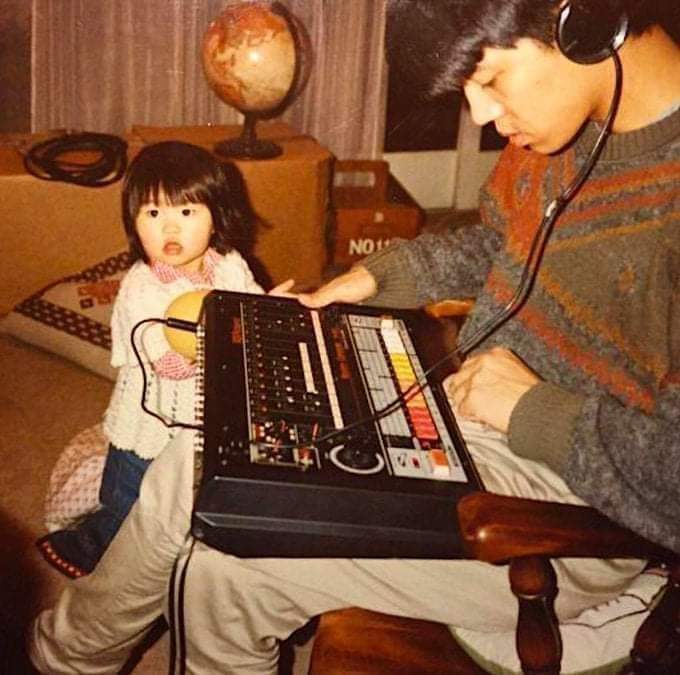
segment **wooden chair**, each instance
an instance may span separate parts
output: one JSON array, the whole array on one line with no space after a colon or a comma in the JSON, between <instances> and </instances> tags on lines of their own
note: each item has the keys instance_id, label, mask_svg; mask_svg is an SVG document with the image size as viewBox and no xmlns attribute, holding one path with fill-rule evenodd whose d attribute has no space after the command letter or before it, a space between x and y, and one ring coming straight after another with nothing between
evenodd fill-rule
<instances>
[{"instance_id":1,"label":"wooden chair","mask_svg":"<svg viewBox=\"0 0 680 675\"><path fill-rule=\"evenodd\" d=\"M621 672L654 675L672 675L680 672L680 556L658 546L617 525L592 508L501 496L488 493L473 493L460 501L458 513L466 549L470 557L493 564L508 564L510 585L519 605L516 635L516 648L524 673L547 675L559 673L562 650L560 631L553 607L558 590L550 558L567 557L635 558L652 559L665 565L668 570L668 581L662 598L640 628L631 647L631 663ZM310 662L310 673L318 675L407 673L413 675L440 673L474 675L486 672L459 647L446 626L425 621L388 616L364 610L352 608L321 615Z\"/></svg>"}]
</instances>

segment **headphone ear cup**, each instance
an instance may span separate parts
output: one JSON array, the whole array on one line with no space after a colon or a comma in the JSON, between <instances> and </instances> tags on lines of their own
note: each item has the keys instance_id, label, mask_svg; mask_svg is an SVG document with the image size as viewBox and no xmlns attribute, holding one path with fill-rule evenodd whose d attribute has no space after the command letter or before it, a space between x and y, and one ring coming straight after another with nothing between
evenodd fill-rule
<instances>
[{"instance_id":1,"label":"headphone ear cup","mask_svg":"<svg viewBox=\"0 0 680 675\"><path fill-rule=\"evenodd\" d=\"M561 52L572 61L582 64L592 64L600 62L606 59L624 43L628 32L628 18L625 13L603 16L602 12L584 6L574 7L573 2L567 2L559 11L556 26L556 42Z\"/></svg>"}]
</instances>

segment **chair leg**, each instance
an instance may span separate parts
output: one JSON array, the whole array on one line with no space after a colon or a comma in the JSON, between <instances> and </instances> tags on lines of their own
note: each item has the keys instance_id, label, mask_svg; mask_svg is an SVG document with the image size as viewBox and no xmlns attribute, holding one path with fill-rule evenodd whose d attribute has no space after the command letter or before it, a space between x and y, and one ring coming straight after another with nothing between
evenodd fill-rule
<instances>
[{"instance_id":1,"label":"chair leg","mask_svg":"<svg viewBox=\"0 0 680 675\"><path fill-rule=\"evenodd\" d=\"M509 572L511 588L519 603L516 643L517 652L525 675L559 675L562 652L562 643L557 619L554 610L554 601L557 594L556 575L548 558L534 556L512 559Z\"/></svg>"},{"instance_id":2,"label":"chair leg","mask_svg":"<svg viewBox=\"0 0 680 675\"><path fill-rule=\"evenodd\" d=\"M661 675L673 672L680 672L680 561L671 567L669 580L662 598L637 632L631 656L631 660L634 673L642 675Z\"/></svg>"}]
</instances>

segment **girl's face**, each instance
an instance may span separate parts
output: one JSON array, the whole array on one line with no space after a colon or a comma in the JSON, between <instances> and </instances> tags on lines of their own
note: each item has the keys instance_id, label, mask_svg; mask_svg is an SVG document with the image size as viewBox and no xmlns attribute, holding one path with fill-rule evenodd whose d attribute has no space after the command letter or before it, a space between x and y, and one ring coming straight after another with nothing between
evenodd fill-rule
<instances>
[{"instance_id":1,"label":"girl's face","mask_svg":"<svg viewBox=\"0 0 680 675\"><path fill-rule=\"evenodd\" d=\"M146 254L152 262L157 261L190 272L199 271L213 231L212 215L206 204L189 202L174 205L170 204L163 193L159 192L157 203L151 202L145 203L140 209L135 221L136 229Z\"/></svg>"}]
</instances>

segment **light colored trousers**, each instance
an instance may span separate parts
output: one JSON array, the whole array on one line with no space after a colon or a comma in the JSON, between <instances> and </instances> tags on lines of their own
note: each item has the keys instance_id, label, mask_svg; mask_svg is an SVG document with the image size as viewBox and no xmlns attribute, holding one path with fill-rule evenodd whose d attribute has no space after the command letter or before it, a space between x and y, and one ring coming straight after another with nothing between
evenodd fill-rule
<instances>
[{"instance_id":1,"label":"light colored trousers","mask_svg":"<svg viewBox=\"0 0 680 675\"><path fill-rule=\"evenodd\" d=\"M276 673L279 642L318 613L355 605L391 614L427 619L481 631L507 630L515 625L516 602L509 589L506 568L473 561L336 559L237 559L197 543L188 565L184 601L188 673L203 674ZM162 611L167 613L169 581L178 556L183 567L189 547L193 473L193 434L183 432L155 459L144 479L139 499L94 573L69 584L54 608L43 612L34 623L29 646L32 659L39 671L53 675L117 673L130 651ZM487 489L495 492L581 504L559 477L541 464L518 458L508 450L504 436L474 424L462 424L462 430ZM585 608L618 596L642 567L638 561L573 560L556 565L560 586L556 609L561 617L574 616Z\"/></svg>"}]
</instances>

